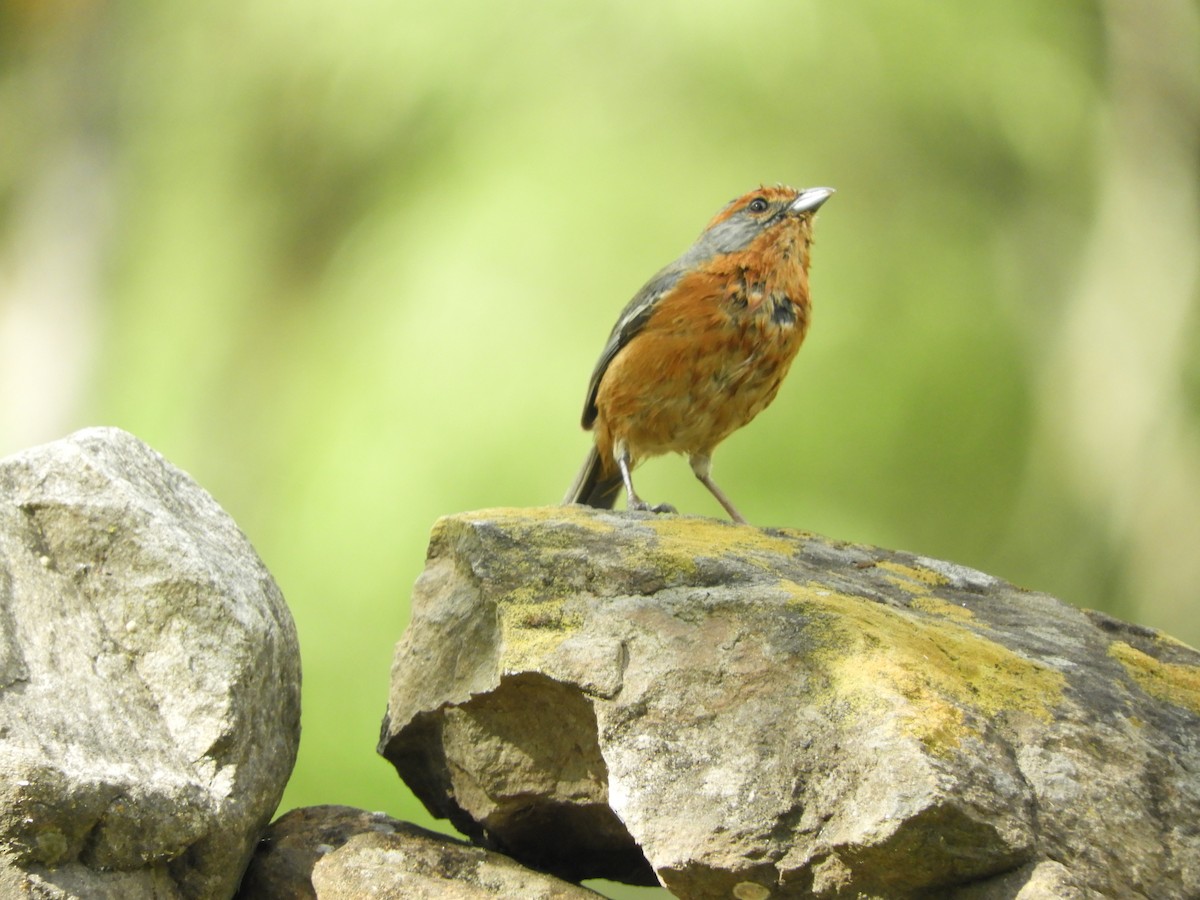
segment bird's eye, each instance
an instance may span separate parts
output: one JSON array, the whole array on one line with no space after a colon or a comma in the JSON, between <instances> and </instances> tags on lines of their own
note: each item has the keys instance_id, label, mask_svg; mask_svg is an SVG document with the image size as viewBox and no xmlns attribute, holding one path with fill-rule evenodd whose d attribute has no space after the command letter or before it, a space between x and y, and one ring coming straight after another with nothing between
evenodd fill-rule
<instances>
[{"instance_id":1,"label":"bird's eye","mask_svg":"<svg viewBox=\"0 0 1200 900\"><path fill-rule=\"evenodd\" d=\"M748 210L754 213L760 213L766 211L768 208L768 203L763 197L757 197L748 204Z\"/></svg>"}]
</instances>

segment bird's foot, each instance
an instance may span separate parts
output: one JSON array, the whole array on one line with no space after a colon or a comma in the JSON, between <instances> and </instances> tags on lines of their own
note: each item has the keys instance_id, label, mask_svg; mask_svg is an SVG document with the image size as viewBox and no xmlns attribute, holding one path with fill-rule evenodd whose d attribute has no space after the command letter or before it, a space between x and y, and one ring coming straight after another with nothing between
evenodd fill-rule
<instances>
[{"instance_id":1,"label":"bird's foot","mask_svg":"<svg viewBox=\"0 0 1200 900\"><path fill-rule=\"evenodd\" d=\"M658 514L668 513L673 514L677 513L677 509L673 506L667 503L663 503L652 506L639 498L631 498L626 505L629 510L644 511L652 512Z\"/></svg>"}]
</instances>

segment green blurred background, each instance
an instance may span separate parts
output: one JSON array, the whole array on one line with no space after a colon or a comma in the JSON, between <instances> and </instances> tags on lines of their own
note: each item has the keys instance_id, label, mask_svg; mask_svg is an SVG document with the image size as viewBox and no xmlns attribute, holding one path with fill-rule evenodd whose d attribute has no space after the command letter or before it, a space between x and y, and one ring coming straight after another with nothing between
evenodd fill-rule
<instances>
[{"instance_id":1,"label":"green blurred background","mask_svg":"<svg viewBox=\"0 0 1200 900\"><path fill-rule=\"evenodd\" d=\"M978 4L891 2L416 2L0 0L0 454L92 424L117 424L147 441L209 489L246 531L283 588L299 626L305 672L303 747L283 808L333 801L430 822L373 748L386 700L390 657L435 518L458 510L557 503L588 447L577 423L590 370L618 310L650 274L685 248L721 204L763 181L838 188L818 220L811 335L776 403L717 452L717 478L751 520L945 557L1200 643L1200 290L1200 11L1188 0ZM697 514L721 512L679 458L646 464L640 492Z\"/></svg>"}]
</instances>

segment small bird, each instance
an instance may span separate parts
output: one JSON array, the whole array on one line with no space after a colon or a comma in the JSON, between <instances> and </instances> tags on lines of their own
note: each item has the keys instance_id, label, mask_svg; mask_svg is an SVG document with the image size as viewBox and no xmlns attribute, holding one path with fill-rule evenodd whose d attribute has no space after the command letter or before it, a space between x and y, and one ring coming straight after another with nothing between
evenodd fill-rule
<instances>
[{"instance_id":1,"label":"small bird","mask_svg":"<svg viewBox=\"0 0 1200 900\"><path fill-rule=\"evenodd\" d=\"M711 477L711 454L720 442L750 421L773 400L808 330L810 311L808 274L814 214L835 191L824 186L799 190L783 186L763 187L733 200L714 217L692 246L648 281L622 311L592 373L582 418L584 430L594 429L594 446L563 501L611 510L623 485L629 509L675 512L668 503L650 507L634 490L631 471L644 459L671 452L687 454L693 472L736 523L746 521Z\"/></svg>"}]
</instances>

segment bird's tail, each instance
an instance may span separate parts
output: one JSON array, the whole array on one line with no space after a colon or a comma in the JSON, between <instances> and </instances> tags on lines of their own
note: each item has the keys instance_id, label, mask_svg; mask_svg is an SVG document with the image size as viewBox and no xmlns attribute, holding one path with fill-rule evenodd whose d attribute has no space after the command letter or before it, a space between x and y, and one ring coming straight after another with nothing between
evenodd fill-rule
<instances>
[{"instance_id":1,"label":"bird's tail","mask_svg":"<svg viewBox=\"0 0 1200 900\"><path fill-rule=\"evenodd\" d=\"M597 449L593 446L563 501L563 505L578 503L601 509L612 509L623 486L622 478L619 472L611 474L603 472L604 468Z\"/></svg>"}]
</instances>

